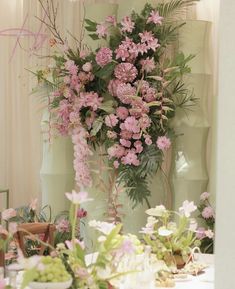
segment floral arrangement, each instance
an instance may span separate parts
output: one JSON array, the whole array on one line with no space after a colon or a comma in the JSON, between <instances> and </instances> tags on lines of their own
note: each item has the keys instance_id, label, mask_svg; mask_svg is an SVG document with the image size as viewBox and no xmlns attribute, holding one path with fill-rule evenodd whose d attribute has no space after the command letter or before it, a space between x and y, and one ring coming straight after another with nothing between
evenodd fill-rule
<instances>
[{"instance_id":1,"label":"floral arrangement","mask_svg":"<svg viewBox=\"0 0 235 289\"><path fill-rule=\"evenodd\" d=\"M29 205L20 207L15 209L11 208L4 210L1 214L1 218L5 223L7 227L14 225L15 228L17 228L18 224L26 223L45 222L54 223L56 226L55 241L55 245L71 238L71 233L72 229L69 220L69 212L66 211L62 212L55 216L54 220L52 220L52 214L50 206L47 205L42 208L38 208L38 200L34 198ZM31 256L37 254L40 243L37 239L28 236L25 244L27 256ZM9 239L6 257L7 261L7 264L15 261L17 257L17 247L14 241L14 238L9 238ZM83 218L86 217L87 213L83 208L78 208L77 213L77 217L80 222L76 229L76 236L79 237L80 227L82 223ZM41 240L43 240L44 236L43 234L37 237Z\"/></svg>"},{"instance_id":2,"label":"floral arrangement","mask_svg":"<svg viewBox=\"0 0 235 289\"><path fill-rule=\"evenodd\" d=\"M202 226L198 228L197 234L197 238L201 241L201 247L202 252L207 253L213 253L214 237L215 216L215 212L209 201L210 194L207 192L203 192L200 197L200 202L198 206L198 210L200 213L198 217L202 219L205 224L204 228Z\"/></svg>"},{"instance_id":3,"label":"floral arrangement","mask_svg":"<svg viewBox=\"0 0 235 289\"><path fill-rule=\"evenodd\" d=\"M197 209L193 202L190 202L186 200L180 208L178 212L168 210L162 205L151 208L145 212L149 215L146 226L142 228L141 232L146 243L151 246L152 250L157 256L158 260L164 260L168 266L175 268L175 267L180 268L190 261L192 250L192 248L200 245L200 242L196 239L197 225L196 219L190 218L191 213Z\"/></svg>"},{"instance_id":4,"label":"floral arrangement","mask_svg":"<svg viewBox=\"0 0 235 289\"><path fill-rule=\"evenodd\" d=\"M134 204L147 202L150 195L148 185L149 177L155 174L162 164L164 157L164 152L170 148L174 136L174 132L170 125L170 121L174 116L177 108L184 108L192 104L194 100L192 91L188 90L183 80L183 76L190 72L189 62L193 56L185 56L181 53L170 54L169 50L177 38L177 31L185 24L174 21L181 10L188 6L194 4L195 0L172 0L166 3L159 3L155 8L147 3L140 14L133 11L131 15L125 16L119 23L114 16L110 15L100 24L85 18L85 28L93 40L102 40L105 45L92 52L78 40L76 49L72 49L66 41L60 36L56 21L56 13L54 8L47 9L41 0L42 8L46 11L47 19L42 21L53 34L52 45L64 53L56 53L50 57L55 61L46 69L35 72L40 83L46 84L52 91L48 99L51 116L51 128L61 135L70 135L74 146L74 168L76 173L75 177L78 187L82 188L91 186L92 182L91 171L89 167L89 159L93 148L104 147L105 151L103 157L107 157L110 167L115 169L118 183L123 185Z\"/></svg>"},{"instance_id":5,"label":"floral arrangement","mask_svg":"<svg viewBox=\"0 0 235 289\"><path fill-rule=\"evenodd\" d=\"M87 193L83 192L77 193L74 191L71 193L66 193L67 198L71 200L70 219L72 226L72 239L57 245L56 249L53 253L53 258L50 256L45 257L33 256L28 259L20 259L17 261L24 265L26 270L23 277L22 288L26 287L30 282L65 282L72 278L73 280L72 288L95 289L122 288L130 289L147 288L154 289L155 287L158 272L163 269L168 270L164 263L157 260L156 256L151 254L151 248L146 246L134 235L129 234L127 235L121 234L122 225L97 221L90 221L89 225L98 231L100 234L97 240L97 251L87 256L84 243L76 238L75 233L77 223L76 210L81 204L90 200Z\"/></svg>"}]
</instances>

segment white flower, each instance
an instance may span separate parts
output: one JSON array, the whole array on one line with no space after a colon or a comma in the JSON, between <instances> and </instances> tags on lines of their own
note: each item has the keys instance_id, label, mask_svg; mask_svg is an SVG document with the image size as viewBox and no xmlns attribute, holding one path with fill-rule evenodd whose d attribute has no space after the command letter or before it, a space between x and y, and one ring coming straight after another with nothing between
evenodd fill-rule
<instances>
[{"instance_id":1,"label":"white flower","mask_svg":"<svg viewBox=\"0 0 235 289\"><path fill-rule=\"evenodd\" d=\"M193 201L191 202L190 202L187 200L185 200L182 205L183 206L179 208L179 212L186 217L190 217L191 213L195 211L197 208L197 206L195 206Z\"/></svg>"},{"instance_id":2,"label":"white flower","mask_svg":"<svg viewBox=\"0 0 235 289\"><path fill-rule=\"evenodd\" d=\"M191 220L190 218L189 230L193 232L195 232L196 231L198 226L197 222L193 217Z\"/></svg>"},{"instance_id":3,"label":"white flower","mask_svg":"<svg viewBox=\"0 0 235 289\"><path fill-rule=\"evenodd\" d=\"M113 229L115 228L115 224L114 223L102 222L94 220L92 220L89 222L89 226L92 227L93 227L99 231L105 234L106 235L110 234Z\"/></svg>"},{"instance_id":4,"label":"white flower","mask_svg":"<svg viewBox=\"0 0 235 289\"><path fill-rule=\"evenodd\" d=\"M90 201L91 201L94 199L88 198L88 193L82 191L78 193L74 190L72 190L72 193L65 193L66 197L74 204L80 204Z\"/></svg>"},{"instance_id":5,"label":"white flower","mask_svg":"<svg viewBox=\"0 0 235 289\"><path fill-rule=\"evenodd\" d=\"M211 239L214 237L214 234L212 230L210 229L206 230L204 233L206 236L207 237Z\"/></svg>"},{"instance_id":6,"label":"white flower","mask_svg":"<svg viewBox=\"0 0 235 289\"><path fill-rule=\"evenodd\" d=\"M158 222L158 220L155 220L157 219L152 216L149 216L147 219L147 225L150 226L151 225L152 226Z\"/></svg>"},{"instance_id":7,"label":"white flower","mask_svg":"<svg viewBox=\"0 0 235 289\"><path fill-rule=\"evenodd\" d=\"M104 236L99 236L97 240L99 241L97 242L103 243L101 242L105 242L107 238Z\"/></svg>"},{"instance_id":8,"label":"white flower","mask_svg":"<svg viewBox=\"0 0 235 289\"><path fill-rule=\"evenodd\" d=\"M173 235L173 231L171 230L169 230L164 226L160 227L158 230L158 234L161 236L165 236L166 237L171 235L172 233Z\"/></svg>"},{"instance_id":9,"label":"white flower","mask_svg":"<svg viewBox=\"0 0 235 289\"><path fill-rule=\"evenodd\" d=\"M155 208L151 208L145 211L146 213L147 214L151 216L161 217L166 211L166 210L165 206L161 205L157 206Z\"/></svg>"}]
</instances>

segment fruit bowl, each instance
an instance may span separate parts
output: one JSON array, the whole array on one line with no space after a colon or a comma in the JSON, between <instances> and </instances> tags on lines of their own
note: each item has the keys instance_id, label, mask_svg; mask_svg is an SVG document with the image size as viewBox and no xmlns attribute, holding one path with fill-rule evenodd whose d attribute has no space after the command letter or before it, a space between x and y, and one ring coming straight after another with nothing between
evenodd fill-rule
<instances>
[{"instance_id":1,"label":"fruit bowl","mask_svg":"<svg viewBox=\"0 0 235 289\"><path fill-rule=\"evenodd\" d=\"M72 279L69 280L64 282L30 282L28 286L33 289L66 289L70 287L72 283Z\"/></svg>"}]
</instances>

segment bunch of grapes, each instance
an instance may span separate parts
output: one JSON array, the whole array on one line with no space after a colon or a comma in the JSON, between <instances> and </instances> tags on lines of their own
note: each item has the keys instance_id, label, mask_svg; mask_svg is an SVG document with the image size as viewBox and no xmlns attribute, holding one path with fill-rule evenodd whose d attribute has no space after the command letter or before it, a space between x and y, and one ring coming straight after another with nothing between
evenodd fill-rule
<instances>
[{"instance_id":1,"label":"bunch of grapes","mask_svg":"<svg viewBox=\"0 0 235 289\"><path fill-rule=\"evenodd\" d=\"M53 258L50 256L46 256L42 257L41 262L43 266L43 268L38 268L35 274L34 282L65 282L71 279L72 278L70 274L67 271L61 259L57 258Z\"/></svg>"}]
</instances>

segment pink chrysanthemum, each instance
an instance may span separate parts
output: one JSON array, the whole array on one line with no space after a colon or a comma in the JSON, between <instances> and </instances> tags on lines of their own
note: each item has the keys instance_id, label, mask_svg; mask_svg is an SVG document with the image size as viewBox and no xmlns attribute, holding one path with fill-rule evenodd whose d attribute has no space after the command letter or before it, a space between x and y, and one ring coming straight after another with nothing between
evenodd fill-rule
<instances>
[{"instance_id":1,"label":"pink chrysanthemum","mask_svg":"<svg viewBox=\"0 0 235 289\"><path fill-rule=\"evenodd\" d=\"M158 137L158 138L156 142L157 146L160 150L166 150L170 148L171 144L171 142L169 138L165 136L162 136Z\"/></svg>"},{"instance_id":2,"label":"pink chrysanthemum","mask_svg":"<svg viewBox=\"0 0 235 289\"><path fill-rule=\"evenodd\" d=\"M142 70L146 71L148 73L154 70L156 66L155 67L155 63L154 58L151 58L147 57L146 59L142 59L140 62L141 66L142 66Z\"/></svg>"},{"instance_id":3,"label":"pink chrysanthemum","mask_svg":"<svg viewBox=\"0 0 235 289\"><path fill-rule=\"evenodd\" d=\"M118 85L116 93L117 93L117 97L121 100L122 103L126 104L130 104L132 102L132 98L136 93L136 88L131 86L131 84L129 83L120 83L122 84Z\"/></svg>"},{"instance_id":4,"label":"pink chrysanthemum","mask_svg":"<svg viewBox=\"0 0 235 289\"><path fill-rule=\"evenodd\" d=\"M125 63L121 63L116 66L114 73L116 78L126 83L127 82L133 82L136 77L138 73L137 69L136 68L133 64L126 62Z\"/></svg>"},{"instance_id":5,"label":"pink chrysanthemum","mask_svg":"<svg viewBox=\"0 0 235 289\"><path fill-rule=\"evenodd\" d=\"M131 142L128 140L124 139L120 139L120 144L125 147L130 148L131 146Z\"/></svg>"},{"instance_id":6,"label":"pink chrysanthemum","mask_svg":"<svg viewBox=\"0 0 235 289\"><path fill-rule=\"evenodd\" d=\"M204 208L202 212L202 217L206 219L213 218L214 216L214 211L212 207L208 206Z\"/></svg>"},{"instance_id":7,"label":"pink chrysanthemum","mask_svg":"<svg viewBox=\"0 0 235 289\"><path fill-rule=\"evenodd\" d=\"M146 130L151 124L151 119L147 116L149 115L144 114L139 120L139 124L142 130Z\"/></svg>"},{"instance_id":8,"label":"pink chrysanthemum","mask_svg":"<svg viewBox=\"0 0 235 289\"><path fill-rule=\"evenodd\" d=\"M125 107L120 106L120 108L119 106L116 110L116 115L117 115L119 119L124 120L126 119L129 113L127 108Z\"/></svg>"},{"instance_id":9,"label":"pink chrysanthemum","mask_svg":"<svg viewBox=\"0 0 235 289\"><path fill-rule=\"evenodd\" d=\"M122 139L131 139L132 137L132 132L125 130L121 130L120 135Z\"/></svg>"},{"instance_id":10,"label":"pink chrysanthemum","mask_svg":"<svg viewBox=\"0 0 235 289\"><path fill-rule=\"evenodd\" d=\"M103 48L100 48L96 55L96 60L97 64L101 66L102 67L103 67L112 61L112 50L106 47L101 47Z\"/></svg>"},{"instance_id":11,"label":"pink chrysanthemum","mask_svg":"<svg viewBox=\"0 0 235 289\"><path fill-rule=\"evenodd\" d=\"M124 122L124 126L126 130L134 133L139 133L140 131L140 127L138 121L135 117L131 116L129 116L129 118L128 116Z\"/></svg>"},{"instance_id":12,"label":"pink chrysanthemum","mask_svg":"<svg viewBox=\"0 0 235 289\"><path fill-rule=\"evenodd\" d=\"M109 127L113 127L117 125L118 121L118 119L116 115L112 114L108 115L105 117L105 124Z\"/></svg>"}]
</instances>

